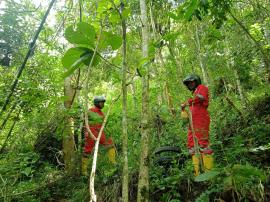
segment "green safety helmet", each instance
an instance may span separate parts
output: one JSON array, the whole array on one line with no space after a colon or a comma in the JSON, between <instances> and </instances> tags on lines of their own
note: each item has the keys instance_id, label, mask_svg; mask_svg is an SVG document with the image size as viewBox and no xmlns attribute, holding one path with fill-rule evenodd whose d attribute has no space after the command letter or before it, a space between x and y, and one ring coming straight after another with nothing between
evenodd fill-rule
<instances>
[{"instance_id":1,"label":"green safety helmet","mask_svg":"<svg viewBox=\"0 0 270 202\"><path fill-rule=\"evenodd\" d=\"M99 102L105 102L106 100L107 99L103 96L95 96L93 102L95 106L97 106Z\"/></svg>"},{"instance_id":2,"label":"green safety helmet","mask_svg":"<svg viewBox=\"0 0 270 202\"><path fill-rule=\"evenodd\" d=\"M190 74L192 75L188 75L183 81L183 82L187 87L188 85L188 83L194 81L195 81L195 88L196 88L201 84L201 80L199 76L195 74Z\"/></svg>"}]
</instances>

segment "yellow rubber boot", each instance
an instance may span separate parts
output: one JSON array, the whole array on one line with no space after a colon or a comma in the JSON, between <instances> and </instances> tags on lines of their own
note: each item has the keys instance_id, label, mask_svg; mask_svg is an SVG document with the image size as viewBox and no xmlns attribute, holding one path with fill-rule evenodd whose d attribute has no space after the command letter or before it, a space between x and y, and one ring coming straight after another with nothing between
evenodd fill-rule
<instances>
[{"instance_id":1,"label":"yellow rubber boot","mask_svg":"<svg viewBox=\"0 0 270 202\"><path fill-rule=\"evenodd\" d=\"M107 153L109 160L111 163L116 164L116 151L114 147L113 147L109 149Z\"/></svg>"},{"instance_id":2,"label":"yellow rubber boot","mask_svg":"<svg viewBox=\"0 0 270 202\"><path fill-rule=\"evenodd\" d=\"M213 156L208 154L207 156L207 154L203 154L202 156L204 165L204 170L207 171L211 170L213 167L214 161Z\"/></svg>"},{"instance_id":3,"label":"yellow rubber boot","mask_svg":"<svg viewBox=\"0 0 270 202\"><path fill-rule=\"evenodd\" d=\"M194 155L192 155L192 161L194 168L194 175L197 176L199 175L199 165L200 161L198 156Z\"/></svg>"},{"instance_id":4,"label":"yellow rubber boot","mask_svg":"<svg viewBox=\"0 0 270 202\"><path fill-rule=\"evenodd\" d=\"M88 176L88 171L87 171L89 159L86 157L82 157L82 168L81 166L82 171L82 175L84 176Z\"/></svg>"}]
</instances>

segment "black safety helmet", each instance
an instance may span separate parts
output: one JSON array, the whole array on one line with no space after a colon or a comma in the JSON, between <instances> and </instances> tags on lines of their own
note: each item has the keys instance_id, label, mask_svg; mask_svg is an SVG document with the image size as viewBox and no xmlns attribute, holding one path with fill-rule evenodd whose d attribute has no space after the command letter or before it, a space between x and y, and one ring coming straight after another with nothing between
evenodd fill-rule
<instances>
[{"instance_id":1,"label":"black safety helmet","mask_svg":"<svg viewBox=\"0 0 270 202\"><path fill-rule=\"evenodd\" d=\"M201 80L199 76L195 74L190 74L192 75L188 75L183 81L183 82L187 87L188 85L188 83L194 81L195 81L195 88L196 88L201 84Z\"/></svg>"},{"instance_id":2,"label":"black safety helmet","mask_svg":"<svg viewBox=\"0 0 270 202\"><path fill-rule=\"evenodd\" d=\"M99 102L105 102L106 100L107 99L103 96L95 96L93 102L95 106L98 106Z\"/></svg>"}]
</instances>

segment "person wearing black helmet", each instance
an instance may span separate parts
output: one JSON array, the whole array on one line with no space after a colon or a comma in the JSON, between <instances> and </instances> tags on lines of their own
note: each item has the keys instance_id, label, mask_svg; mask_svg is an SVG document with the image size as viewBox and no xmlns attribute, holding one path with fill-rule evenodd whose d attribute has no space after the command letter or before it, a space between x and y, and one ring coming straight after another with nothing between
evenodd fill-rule
<instances>
[{"instance_id":1,"label":"person wearing black helmet","mask_svg":"<svg viewBox=\"0 0 270 202\"><path fill-rule=\"evenodd\" d=\"M189 152L192 156L192 159L194 167L195 176L199 175L199 168L204 168L201 170L208 170L212 169L213 165L213 159L212 155L214 151L210 149L209 144L209 133L210 117L207 109L209 104L209 96L208 87L202 84L199 76L194 74L193 74L186 77L183 81L184 85L192 92L193 97L189 99L181 105L183 111L187 105L190 111L190 122L188 130L188 146ZM198 154L194 151L199 151L199 154Z\"/></svg>"},{"instance_id":2,"label":"person wearing black helmet","mask_svg":"<svg viewBox=\"0 0 270 202\"><path fill-rule=\"evenodd\" d=\"M105 117L102 111L101 111L103 108L106 101L105 97L103 96L95 96L93 102L94 106L93 107L89 109L88 118L89 128L94 136L97 138L100 130L102 126L103 121ZM95 145L95 141L94 139L90 137L87 130L85 128L85 135L84 152L82 160L82 173L83 175L87 175L88 156L90 155L93 150ZM100 144L105 146L108 147L108 157L110 162L114 164L116 163L115 159L116 151L113 142L111 138L107 139L105 133L103 130L101 136L100 140Z\"/></svg>"}]
</instances>

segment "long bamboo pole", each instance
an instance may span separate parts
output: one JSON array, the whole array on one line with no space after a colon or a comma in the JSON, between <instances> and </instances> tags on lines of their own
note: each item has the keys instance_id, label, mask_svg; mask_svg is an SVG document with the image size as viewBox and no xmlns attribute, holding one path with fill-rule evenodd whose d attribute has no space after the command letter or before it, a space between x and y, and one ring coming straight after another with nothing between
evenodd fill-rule
<instances>
[{"instance_id":1,"label":"long bamboo pole","mask_svg":"<svg viewBox=\"0 0 270 202\"><path fill-rule=\"evenodd\" d=\"M22 64L19 68L17 73L15 79L12 84L9 95L6 98L4 105L3 104L0 114L0 118L2 114L6 109L6 108L10 101L10 99L12 96L16 88L20 77L24 69L29 58L31 54L34 49L36 42L37 39L44 25L52 7L56 0L52 0L48 7L48 8L34 36L32 41L31 42L27 53Z\"/></svg>"}]
</instances>

